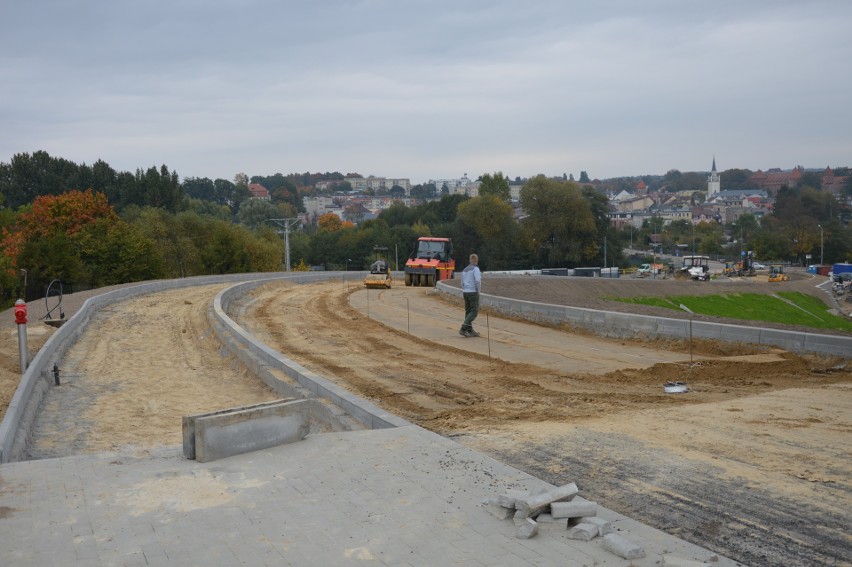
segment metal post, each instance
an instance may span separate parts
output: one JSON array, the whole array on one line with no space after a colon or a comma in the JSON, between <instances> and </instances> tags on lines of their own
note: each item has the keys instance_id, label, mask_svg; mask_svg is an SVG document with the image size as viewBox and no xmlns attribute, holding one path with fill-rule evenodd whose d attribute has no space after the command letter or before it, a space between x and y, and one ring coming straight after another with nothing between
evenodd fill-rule
<instances>
[{"instance_id":1,"label":"metal post","mask_svg":"<svg viewBox=\"0 0 852 567\"><path fill-rule=\"evenodd\" d=\"M693 257L694 257L696 253L695 246L695 227L694 218L692 221L692 253Z\"/></svg>"},{"instance_id":2,"label":"metal post","mask_svg":"<svg viewBox=\"0 0 852 567\"><path fill-rule=\"evenodd\" d=\"M486 328L487 334L486 334L488 349L488 354L489 360L491 357L490 333L490 323L488 314L486 311Z\"/></svg>"},{"instance_id":3,"label":"metal post","mask_svg":"<svg viewBox=\"0 0 852 567\"><path fill-rule=\"evenodd\" d=\"M824 241L823 236L824 235L823 228L821 225L817 225L820 230L820 266L822 266L824 261L823 254L823 245Z\"/></svg>"}]
</instances>

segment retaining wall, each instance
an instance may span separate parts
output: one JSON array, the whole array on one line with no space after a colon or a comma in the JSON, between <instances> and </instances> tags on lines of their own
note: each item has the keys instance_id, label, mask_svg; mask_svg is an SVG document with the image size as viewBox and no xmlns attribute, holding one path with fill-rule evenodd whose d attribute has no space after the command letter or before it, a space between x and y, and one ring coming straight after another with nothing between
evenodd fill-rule
<instances>
[{"instance_id":1,"label":"retaining wall","mask_svg":"<svg viewBox=\"0 0 852 567\"><path fill-rule=\"evenodd\" d=\"M690 336L690 320L604 311L567 306L537 303L521 300L482 294L479 303L505 315L519 317L532 321L553 324L565 324L592 331L602 336L622 338L649 337L669 337L684 338ZM852 358L852 337L792 331L700 321L691 321L693 338L779 347L791 351L824 354ZM439 282L437 288L440 292L455 297L462 297L462 289Z\"/></svg>"}]
</instances>

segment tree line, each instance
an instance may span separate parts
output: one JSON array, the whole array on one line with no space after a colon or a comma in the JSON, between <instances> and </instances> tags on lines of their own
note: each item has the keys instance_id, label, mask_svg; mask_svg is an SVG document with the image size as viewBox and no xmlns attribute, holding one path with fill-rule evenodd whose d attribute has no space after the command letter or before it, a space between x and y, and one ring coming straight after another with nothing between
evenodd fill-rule
<instances>
[{"instance_id":1,"label":"tree line","mask_svg":"<svg viewBox=\"0 0 852 567\"><path fill-rule=\"evenodd\" d=\"M40 298L50 282L58 280L70 291L143 280L227 273L276 271L284 269L284 245L281 230L270 219L294 217L304 209L301 200L318 181L345 182L342 173L298 174L248 177L239 173L234 180L187 178L182 181L164 165L130 173L117 172L101 161L90 167L38 152L16 155L9 164L0 163L0 245L0 298L5 306L18 297ZM760 220L745 214L738 226L680 221L665 225L662 219L650 219L641 228L616 230L610 223L607 196L587 184L541 175L526 180L520 192L520 209L510 202L509 179L500 172L482 174L478 197L447 194L411 207L397 202L373 219L353 224L330 214L289 235L291 264L297 269L360 270L370 267L374 246L388 247L396 269L400 269L419 235L452 237L456 262L463 266L469 253L477 252L484 270L501 270L590 266L625 266L624 247L648 248L652 241L661 243L659 251L692 250L704 254L733 254L732 242L744 238L761 259L800 259L823 246L826 260L849 258L852 236L843 220L850 210L812 186L780 191L773 216ZM249 199L248 183L261 183L271 191L270 201Z\"/></svg>"}]
</instances>

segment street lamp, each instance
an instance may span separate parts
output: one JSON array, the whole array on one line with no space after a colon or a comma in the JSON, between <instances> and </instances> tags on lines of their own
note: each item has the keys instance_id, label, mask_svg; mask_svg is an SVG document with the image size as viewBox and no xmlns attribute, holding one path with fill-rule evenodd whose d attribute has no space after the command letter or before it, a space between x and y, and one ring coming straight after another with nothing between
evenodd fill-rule
<instances>
[{"instance_id":1,"label":"street lamp","mask_svg":"<svg viewBox=\"0 0 852 567\"><path fill-rule=\"evenodd\" d=\"M692 221L692 253L693 257L694 257L696 253L695 246L695 223L693 219Z\"/></svg>"},{"instance_id":2,"label":"street lamp","mask_svg":"<svg viewBox=\"0 0 852 567\"><path fill-rule=\"evenodd\" d=\"M741 236L739 240L740 246L740 253L741 261L743 258L743 226L741 222L740 221L739 226L741 230ZM739 223L731 223L735 226Z\"/></svg>"},{"instance_id":3,"label":"street lamp","mask_svg":"<svg viewBox=\"0 0 852 567\"><path fill-rule=\"evenodd\" d=\"M822 225L818 223L818 227L820 230L820 265L823 265L823 247L824 241L823 234L824 234Z\"/></svg>"}]
</instances>

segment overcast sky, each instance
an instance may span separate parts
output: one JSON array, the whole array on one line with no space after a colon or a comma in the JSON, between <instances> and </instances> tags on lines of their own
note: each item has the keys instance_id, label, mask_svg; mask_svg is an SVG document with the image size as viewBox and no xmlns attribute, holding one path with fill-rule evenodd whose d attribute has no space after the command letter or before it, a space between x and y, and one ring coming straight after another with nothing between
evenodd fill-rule
<instances>
[{"instance_id":1,"label":"overcast sky","mask_svg":"<svg viewBox=\"0 0 852 567\"><path fill-rule=\"evenodd\" d=\"M848 0L598 0L583 2L564 0L102 0L2 0L0 7L0 161L8 163L14 154L39 150L83 164L102 159L121 172L165 164L182 177L233 178L236 173L259 175L335 171L411 179L413 183L500 171L511 177L589 173L592 178L709 170L714 154L719 169L852 165L852 3Z\"/></svg>"}]
</instances>

